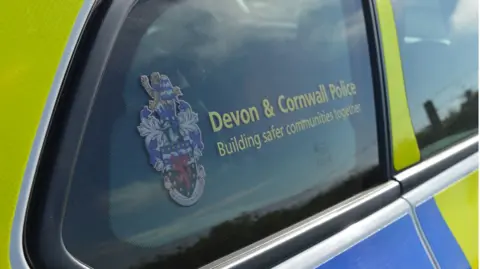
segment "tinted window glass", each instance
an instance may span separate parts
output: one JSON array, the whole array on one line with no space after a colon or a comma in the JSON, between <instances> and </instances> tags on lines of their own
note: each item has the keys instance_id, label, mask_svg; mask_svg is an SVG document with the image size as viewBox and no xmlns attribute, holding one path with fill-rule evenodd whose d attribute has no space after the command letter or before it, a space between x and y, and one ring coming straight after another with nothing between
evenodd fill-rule
<instances>
[{"instance_id":1,"label":"tinted window glass","mask_svg":"<svg viewBox=\"0 0 480 269\"><path fill-rule=\"evenodd\" d=\"M423 158L427 157L461 140L478 133L478 1L462 0L439 0L409 1L395 0L394 4L395 18L397 27L404 74L405 83L412 121Z\"/></svg>"},{"instance_id":2,"label":"tinted window glass","mask_svg":"<svg viewBox=\"0 0 480 269\"><path fill-rule=\"evenodd\" d=\"M335 204L371 186L380 176L373 86L364 16L360 1L270 1L196 0L161 6L156 1L145 1L135 7L123 26L94 103L75 168L63 228L64 244L72 254L95 268L183 268L198 267L246 246Z\"/></svg>"}]
</instances>

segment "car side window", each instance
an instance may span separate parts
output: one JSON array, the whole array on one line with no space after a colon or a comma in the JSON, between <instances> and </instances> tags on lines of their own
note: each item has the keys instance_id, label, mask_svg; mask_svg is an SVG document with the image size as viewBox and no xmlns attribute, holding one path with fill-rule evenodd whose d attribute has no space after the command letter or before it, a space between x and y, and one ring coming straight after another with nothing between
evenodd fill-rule
<instances>
[{"instance_id":1,"label":"car side window","mask_svg":"<svg viewBox=\"0 0 480 269\"><path fill-rule=\"evenodd\" d=\"M441 0L409 1L393 0L393 4L407 97L413 125L421 152L423 158L427 158L452 145L462 140L478 133L478 1L460 0Z\"/></svg>"},{"instance_id":2,"label":"car side window","mask_svg":"<svg viewBox=\"0 0 480 269\"><path fill-rule=\"evenodd\" d=\"M71 178L62 224L62 241L70 254L92 268L197 268L245 247L326 209L386 180L380 157L375 95L366 23L361 1L213 0L157 1L138 1L123 23L93 99L83 133L71 143L78 143L74 164L69 174Z\"/></svg>"}]
</instances>

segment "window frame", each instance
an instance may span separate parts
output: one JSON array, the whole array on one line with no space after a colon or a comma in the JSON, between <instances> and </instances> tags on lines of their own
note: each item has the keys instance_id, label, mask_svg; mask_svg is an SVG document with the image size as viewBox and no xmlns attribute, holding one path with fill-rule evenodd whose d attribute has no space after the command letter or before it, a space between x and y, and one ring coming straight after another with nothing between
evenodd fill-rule
<instances>
[{"instance_id":1,"label":"window frame","mask_svg":"<svg viewBox=\"0 0 480 269\"><path fill-rule=\"evenodd\" d=\"M395 179L401 184L403 193L406 193L428 181L432 178L472 155L478 152L478 134L456 143L432 156L415 164L411 167L395 175Z\"/></svg>"},{"instance_id":2,"label":"window frame","mask_svg":"<svg viewBox=\"0 0 480 269\"><path fill-rule=\"evenodd\" d=\"M478 151L478 145L474 145L470 142L478 136L478 123L477 126L477 132L447 145L441 149L436 151L432 155L425 156L422 152L425 147L421 148L418 142L417 132L412 122L411 125L414 132L414 138L419 154L419 159L415 162L406 167L395 171L395 176L401 183L403 188L406 192L420 185L432 177L440 173ZM398 11L395 10L395 6L391 2L392 13L394 20L395 33L396 32L399 51L399 57L401 61L402 78L405 82L405 68L401 47L401 42L398 35L399 29L397 22ZM407 86L404 81L404 89L406 97L406 102L409 110L408 118L412 121L411 106L412 101L409 97ZM439 139L430 144L429 146L440 141ZM423 167L423 171L418 168L419 166ZM416 176L411 175L413 170L415 175ZM390 2L394 0L387 0Z\"/></svg>"},{"instance_id":3,"label":"window frame","mask_svg":"<svg viewBox=\"0 0 480 269\"><path fill-rule=\"evenodd\" d=\"M414 130L413 123L410 123L414 132L413 136L419 156L418 160L399 170L393 169L394 173L393 179L399 182L402 188L402 193L407 193L425 183L434 177L478 152L478 132L452 143L431 155L426 157L422 155L422 150L418 144L417 134ZM398 15L394 7L391 2L389 5L392 10L392 15L395 20L393 25L396 35L398 35L398 28L395 17ZM412 115L410 111L410 100L409 100L406 86L404 83L404 89L406 97L406 103L408 106L408 117L411 121ZM398 56L402 62L400 67L402 71L402 75L405 76L402 54L400 50L400 41L397 36L398 47L400 53ZM386 2L390 2L393 0L389 0ZM380 0L374 0L375 2ZM409 152L401 152L405 153Z\"/></svg>"},{"instance_id":4,"label":"window frame","mask_svg":"<svg viewBox=\"0 0 480 269\"><path fill-rule=\"evenodd\" d=\"M57 101L54 114L51 120L42 150L28 203L26 222L23 233L23 247L31 266L35 268L88 268L69 253L62 241L62 221L70 183L70 169L60 169L74 165L82 135L107 64L124 22L135 4L149 0L103 0L96 2L72 58ZM390 127L387 102L388 98L385 83L383 61L374 0L362 0L362 6L370 56L376 117L379 159L383 183L377 187L368 189L307 219L204 266L212 267L261 268L277 264L340 231L347 226L362 219L400 197L401 189L399 183L391 180L393 173ZM159 6L163 3L168 4L169 0L157 0ZM60 161L61 165L53 166Z\"/></svg>"}]
</instances>

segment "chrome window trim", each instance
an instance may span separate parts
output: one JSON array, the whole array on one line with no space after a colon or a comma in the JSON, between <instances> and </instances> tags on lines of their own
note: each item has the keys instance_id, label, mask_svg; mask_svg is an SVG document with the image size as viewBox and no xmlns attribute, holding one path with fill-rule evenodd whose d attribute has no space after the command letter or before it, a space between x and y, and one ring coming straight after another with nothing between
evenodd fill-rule
<instances>
[{"instance_id":1,"label":"chrome window trim","mask_svg":"<svg viewBox=\"0 0 480 269\"><path fill-rule=\"evenodd\" d=\"M457 144L456 144L434 156L423 161L405 170L394 176L394 179L400 182L404 193L408 192L446 170L468 157L478 152L478 134Z\"/></svg>"},{"instance_id":2,"label":"chrome window trim","mask_svg":"<svg viewBox=\"0 0 480 269\"><path fill-rule=\"evenodd\" d=\"M30 268L24 252L23 240L26 212L39 160L59 93L76 47L88 19L97 0L84 0L75 20L69 37L61 58L46 102L28 159L21 185L16 206L10 237L10 252L9 257L12 268L19 269L23 269ZM87 268L84 265L77 261L82 267Z\"/></svg>"},{"instance_id":3,"label":"chrome window trim","mask_svg":"<svg viewBox=\"0 0 480 269\"><path fill-rule=\"evenodd\" d=\"M283 230L260 241L200 268L202 269L211 268L220 268L224 269L229 268L249 268L249 264L242 264L247 261L253 260L264 254L269 254L266 252L275 251L276 247L289 244L289 241L301 235L304 235L315 230L322 229L327 223L346 215L356 210L362 210L362 206L371 203L378 203L379 199L388 204L388 197L399 195L399 183L394 181L388 181L388 182L359 194L349 199L307 219Z\"/></svg>"},{"instance_id":4,"label":"chrome window trim","mask_svg":"<svg viewBox=\"0 0 480 269\"><path fill-rule=\"evenodd\" d=\"M278 269L301 268L315 268L347 250L394 221L408 213L413 219L415 228L422 244L433 266L438 269L438 263L428 243L425 239L415 214L414 208L437 193L456 183L467 175L478 169L478 152L457 163L406 194L400 199L396 201L366 218L356 223L327 239L279 265L273 268ZM403 175L413 176L417 173L420 173L452 155L460 152L478 141L476 136L436 156L429 160L414 167Z\"/></svg>"},{"instance_id":5,"label":"chrome window trim","mask_svg":"<svg viewBox=\"0 0 480 269\"><path fill-rule=\"evenodd\" d=\"M358 222L316 245L279 265L273 268L278 269L301 268L315 268L326 262L330 259L338 255L407 213L413 218L415 228L427 255L435 268L438 268L438 263L430 248L416 219L414 208L419 204L459 181L467 175L478 169L478 152L448 168L444 171L430 179L426 182L401 197L401 202L398 200L368 217ZM413 176L437 164L443 160L453 155L478 142L478 138L474 137L438 155L437 156L406 171L404 175Z\"/></svg>"},{"instance_id":6,"label":"chrome window trim","mask_svg":"<svg viewBox=\"0 0 480 269\"><path fill-rule=\"evenodd\" d=\"M201 268L234 268L239 266L244 262L262 254L274 248L279 245L287 242L297 236L319 227L331 220L345 214L349 211L359 207L362 203L366 203L370 199L380 196L379 192L385 191L387 187L394 188L391 181L374 189L366 194L362 194L337 205L308 219L269 237L246 248L240 250ZM463 170L468 170L472 171L478 163L478 145L478 135L451 147L435 156L424 161L406 170L395 176L395 180L402 185L407 184L413 186L421 180L429 181L421 186L433 186L438 183L436 178L444 177L449 173L459 173L458 167L468 164L468 168ZM435 259L428 250L428 245L423 245L433 265L435 265ZM318 258L321 252L313 251ZM407 200L412 194L408 193L405 197ZM330 239L318 244L319 249L323 243ZM322 261L320 257L318 260L320 265ZM328 256L322 256L324 260ZM280 267L283 268L294 268L292 267ZM450 177L456 178L452 174ZM460 161L466 158L468 158L464 161ZM455 179L461 178L461 175Z\"/></svg>"},{"instance_id":7,"label":"chrome window trim","mask_svg":"<svg viewBox=\"0 0 480 269\"><path fill-rule=\"evenodd\" d=\"M409 201L414 208L435 195L435 194L440 192L459 181L469 174L478 169L478 153L474 153L474 154L451 167L419 186L413 190L403 195L403 197Z\"/></svg>"},{"instance_id":8,"label":"chrome window trim","mask_svg":"<svg viewBox=\"0 0 480 269\"><path fill-rule=\"evenodd\" d=\"M362 220L352 225L338 233L290 259L274 267L274 269L307 268L315 268L323 264L331 259L347 250L404 216L409 214L410 208L407 202L401 198L397 200Z\"/></svg>"}]
</instances>

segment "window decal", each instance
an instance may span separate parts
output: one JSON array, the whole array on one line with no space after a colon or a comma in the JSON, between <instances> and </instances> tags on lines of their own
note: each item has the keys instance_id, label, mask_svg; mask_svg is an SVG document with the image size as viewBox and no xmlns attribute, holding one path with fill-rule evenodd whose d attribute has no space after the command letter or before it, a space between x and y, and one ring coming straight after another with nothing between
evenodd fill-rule
<instances>
[{"instance_id":1,"label":"window decal","mask_svg":"<svg viewBox=\"0 0 480 269\"><path fill-rule=\"evenodd\" d=\"M189 103L178 98L183 95L179 87L173 86L168 76L155 72L148 77L144 75L141 76L141 84L152 100L141 110L140 115L141 124L137 127L140 134L145 140L145 145L149 155L149 161L153 168L162 174L164 186L173 200L181 206L190 206L196 203L203 193L205 182L205 171L203 166L197 163L202 155L204 146L200 129L198 125L198 114L193 111Z\"/></svg>"}]
</instances>

